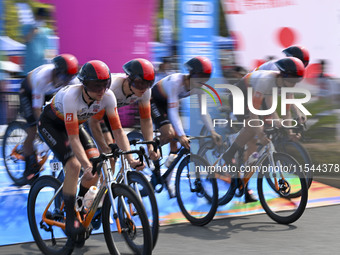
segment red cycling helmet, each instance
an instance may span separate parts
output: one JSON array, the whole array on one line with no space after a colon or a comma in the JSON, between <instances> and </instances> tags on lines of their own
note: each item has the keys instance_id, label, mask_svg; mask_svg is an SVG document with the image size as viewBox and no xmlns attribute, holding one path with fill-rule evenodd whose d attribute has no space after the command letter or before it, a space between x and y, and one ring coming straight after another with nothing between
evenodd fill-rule
<instances>
[{"instance_id":1,"label":"red cycling helmet","mask_svg":"<svg viewBox=\"0 0 340 255\"><path fill-rule=\"evenodd\" d=\"M304 66L307 67L309 63L310 55L309 57L309 52L305 47L301 46L291 46L281 51L288 57L295 57L299 59L303 62Z\"/></svg>"},{"instance_id":2,"label":"red cycling helmet","mask_svg":"<svg viewBox=\"0 0 340 255\"><path fill-rule=\"evenodd\" d=\"M104 88L107 89L110 87L111 81L111 74L109 69L107 65L103 62L99 60L93 60L84 64L81 69L78 75L78 79L82 82L86 90L93 92L98 92L103 90Z\"/></svg>"},{"instance_id":3,"label":"red cycling helmet","mask_svg":"<svg viewBox=\"0 0 340 255\"><path fill-rule=\"evenodd\" d=\"M305 70L304 64L303 63L300 59L293 57L288 57L279 60L275 62L275 64L278 68L282 74L283 78L287 78L291 79L290 81L295 83L300 82L303 78Z\"/></svg>"},{"instance_id":4,"label":"red cycling helmet","mask_svg":"<svg viewBox=\"0 0 340 255\"><path fill-rule=\"evenodd\" d=\"M55 66L56 71L57 75L61 75L74 76L78 73L78 61L76 57L70 54L61 54L52 59L52 62Z\"/></svg>"},{"instance_id":5,"label":"red cycling helmet","mask_svg":"<svg viewBox=\"0 0 340 255\"><path fill-rule=\"evenodd\" d=\"M198 56L191 59L184 64L185 67L189 70L190 74L190 75L195 74L201 75L203 76L210 77L212 72L212 64L210 60L206 57L200 56Z\"/></svg>"},{"instance_id":6,"label":"red cycling helmet","mask_svg":"<svg viewBox=\"0 0 340 255\"><path fill-rule=\"evenodd\" d=\"M151 62L145 59L141 58L136 58L124 64L123 67L124 72L128 75L131 82L130 85L136 88L141 90L146 89L151 87L154 81L155 77L155 72L154 67Z\"/></svg>"}]
</instances>

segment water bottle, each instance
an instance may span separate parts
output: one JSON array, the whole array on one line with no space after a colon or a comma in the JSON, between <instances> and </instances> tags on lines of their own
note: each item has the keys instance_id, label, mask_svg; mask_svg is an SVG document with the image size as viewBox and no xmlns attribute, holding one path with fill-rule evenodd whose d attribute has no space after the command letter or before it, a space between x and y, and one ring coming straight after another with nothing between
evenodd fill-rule
<instances>
[{"instance_id":1,"label":"water bottle","mask_svg":"<svg viewBox=\"0 0 340 255\"><path fill-rule=\"evenodd\" d=\"M249 157L245 165L253 165L257 161L259 157L259 153L257 152L253 152Z\"/></svg>"},{"instance_id":2,"label":"water bottle","mask_svg":"<svg viewBox=\"0 0 340 255\"><path fill-rule=\"evenodd\" d=\"M91 186L90 188L85 195L83 200L83 204L85 208L85 209L89 209L92 205L94 199L98 191L98 188L95 186Z\"/></svg>"}]
</instances>

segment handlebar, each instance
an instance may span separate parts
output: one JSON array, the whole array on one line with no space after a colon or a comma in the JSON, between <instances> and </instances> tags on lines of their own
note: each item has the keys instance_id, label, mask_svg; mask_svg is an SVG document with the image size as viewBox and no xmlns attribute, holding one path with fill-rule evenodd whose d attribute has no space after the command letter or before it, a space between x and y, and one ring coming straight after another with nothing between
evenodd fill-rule
<instances>
[{"instance_id":1,"label":"handlebar","mask_svg":"<svg viewBox=\"0 0 340 255\"><path fill-rule=\"evenodd\" d=\"M92 162L93 166L92 174L95 174L96 172L100 173L100 167L97 167L105 160L111 158L117 159L118 157L122 155L133 154L138 154L139 160L141 163L142 166L143 162L143 158L144 156L145 160L149 166L149 162L147 158L146 159L145 149L142 147L139 148L139 150L137 150L123 151L118 148L117 144L109 144L110 149L111 147L112 152L108 153L101 153L98 157L94 157L89 160Z\"/></svg>"},{"instance_id":2,"label":"handlebar","mask_svg":"<svg viewBox=\"0 0 340 255\"><path fill-rule=\"evenodd\" d=\"M279 127L281 128L275 127L269 128L264 130L264 132L268 135L276 134L278 133L285 134L286 130L291 130L296 134L302 134L305 129L305 125L303 124L298 124L297 126L293 127Z\"/></svg>"}]
</instances>

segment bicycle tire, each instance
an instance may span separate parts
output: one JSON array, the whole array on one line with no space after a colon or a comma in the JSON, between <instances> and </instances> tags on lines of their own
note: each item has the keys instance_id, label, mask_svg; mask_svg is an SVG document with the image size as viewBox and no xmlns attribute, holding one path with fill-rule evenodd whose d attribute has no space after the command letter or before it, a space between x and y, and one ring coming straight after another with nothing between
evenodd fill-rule
<instances>
[{"instance_id":1,"label":"bicycle tire","mask_svg":"<svg viewBox=\"0 0 340 255\"><path fill-rule=\"evenodd\" d=\"M127 175L129 185L134 184L132 183L137 183L139 191L142 197L144 207L145 207L150 222L152 237L153 244L153 248L154 248L156 244L158 239L159 229L159 212L157 202L154 191L151 185L143 174L139 172L133 171L129 171Z\"/></svg>"},{"instance_id":2,"label":"bicycle tire","mask_svg":"<svg viewBox=\"0 0 340 255\"><path fill-rule=\"evenodd\" d=\"M304 166L305 164L309 166L312 166L312 160L308 152L300 142L288 140L289 141L285 141L282 143L278 144L274 144L278 152L282 152L290 155L294 157L300 164ZM311 185L313 180L313 172L311 171L306 171L305 169L304 173L306 177L308 186L309 189Z\"/></svg>"},{"instance_id":3,"label":"bicycle tire","mask_svg":"<svg viewBox=\"0 0 340 255\"><path fill-rule=\"evenodd\" d=\"M292 193L290 193L289 197L292 198L297 198L297 197L301 196L301 190L297 189ZM275 184L273 182L270 178L267 178L267 181L270 186L274 191L275 189ZM272 155L275 156L276 154L281 155L285 155L292 158L297 161L295 158L288 154L280 152L276 152ZM269 163L268 164L268 159L265 159L265 161L263 163L268 165ZM274 161L277 162L275 159L275 157L274 156ZM299 166L294 167L299 169L301 169L297 167ZM306 181L307 183L307 178Z\"/></svg>"},{"instance_id":4,"label":"bicycle tire","mask_svg":"<svg viewBox=\"0 0 340 255\"><path fill-rule=\"evenodd\" d=\"M202 226L207 224L212 220L216 213L218 205L218 190L216 180L210 173L197 171L197 166L207 167L210 164L204 159L196 155L188 155L181 160L181 161L177 171L175 184L177 201L182 212L188 221L195 225ZM194 162L194 170L189 164ZM191 179L192 175L195 178ZM209 196L212 199L208 199Z\"/></svg>"},{"instance_id":5,"label":"bicycle tire","mask_svg":"<svg viewBox=\"0 0 340 255\"><path fill-rule=\"evenodd\" d=\"M299 163L292 157L286 154L280 153L276 153L273 155L275 163L279 162L282 169L285 176L278 181L282 181L280 192L270 186L266 188L266 183L271 183L267 181L273 176L273 173L260 171L258 175L257 186L258 184L258 194L261 204L267 215L275 221L281 224L289 224L294 222L301 217L306 207L308 199L308 192L307 183L303 172L299 171L297 167ZM296 189L300 190L300 196L294 198L289 194L292 189ZM293 166L294 171L285 171L286 165L288 170L288 166ZM267 182L263 181L266 178Z\"/></svg>"},{"instance_id":6,"label":"bicycle tire","mask_svg":"<svg viewBox=\"0 0 340 255\"><path fill-rule=\"evenodd\" d=\"M220 149L218 149L216 145L213 145L211 141L207 141L201 145L199 150L197 154L202 157L210 163L210 165L213 165L220 155L227 150L227 146L224 146ZM236 189L236 187L235 182L228 183L222 180L218 179L217 178L218 194L218 205L225 205L231 201L234 196ZM224 161L219 163L219 165L223 165Z\"/></svg>"},{"instance_id":7,"label":"bicycle tire","mask_svg":"<svg viewBox=\"0 0 340 255\"><path fill-rule=\"evenodd\" d=\"M70 239L67 239L62 229L56 226L51 226L45 223L42 223L41 218L42 213L52 197L59 188L62 183L52 176L42 176L35 181L31 187L28 197L27 208L28 217L30 229L32 233L34 239L41 252L47 255L58 255L71 254L74 248L74 246ZM54 219L59 219L60 221L64 221L64 213L62 212L57 213L57 211L51 209L53 206L53 202L48 212L49 212L50 217ZM53 233L57 238L53 239L56 243L54 244L52 239L46 238L48 231L44 230L41 226L49 227L49 228L53 229ZM56 198L55 205L61 205L62 196L57 196ZM47 192L50 196L46 199ZM38 207L41 211L37 212ZM41 232L38 232L40 228ZM61 235L60 238L57 236Z\"/></svg>"},{"instance_id":8,"label":"bicycle tire","mask_svg":"<svg viewBox=\"0 0 340 255\"><path fill-rule=\"evenodd\" d=\"M25 159L20 159L14 158L10 155L15 147L16 146L20 146L25 140L27 136L27 131L26 133L25 127L26 123L21 121L12 121L8 126L5 132L2 145L3 151L3 156L5 168L9 176L16 186L20 187L27 184L29 182L23 176L25 168Z\"/></svg>"},{"instance_id":9,"label":"bicycle tire","mask_svg":"<svg viewBox=\"0 0 340 255\"><path fill-rule=\"evenodd\" d=\"M112 191L115 201L118 200L118 204L117 209L118 215L114 215L113 218L116 220L117 216L122 227L122 234L118 234L113 228L111 231L111 225L116 225L110 223L110 215L111 203L110 199L108 195L105 197L102 209L102 219L104 236L109 250L111 254L121 254L121 242L126 242L127 244L134 253L146 255L152 253L152 237L151 233L148 219L144 207L135 193L129 186L125 186L120 184L112 184ZM123 208L121 198L123 198L131 204L136 212L133 216L138 215L142 229L136 228L135 221L128 221L129 225L126 224L126 219L123 214ZM142 244L135 244L139 239L140 241L139 234L143 235L141 239ZM123 236L124 240L119 240L119 235ZM131 235L135 234L132 238L126 236L130 234ZM136 233L132 233L135 229Z\"/></svg>"}]
</instances>

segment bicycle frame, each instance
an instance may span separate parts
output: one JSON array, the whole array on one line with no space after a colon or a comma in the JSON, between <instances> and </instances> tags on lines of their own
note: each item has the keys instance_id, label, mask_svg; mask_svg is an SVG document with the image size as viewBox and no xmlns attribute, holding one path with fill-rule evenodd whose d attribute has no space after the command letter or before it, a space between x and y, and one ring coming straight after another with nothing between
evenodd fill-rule
<instances>
[{"instance_id":1,"label":"bicycle frame","mask_svg":"<svg viewBox=\"0 0 340 255\"><path fill-rule=\"evenodd\" d=\"M108 192L109 198L111 202L113 212L113 216L116 222L117 230L121 234L122 230L118 217L117 208L115 203L113 194L111 189L111 185L117 183L113 177L111 166L109 160L105 159L101 168L101 171L103 176L103 180L100 185L99 190L88 212L84 216L84 218L82 218L79 211L76 211L76 215L79 222L83 225L85 229L88 229L94 216L94 215L98 208L100 202L103 196ZM46 224L51 225L57 226L65 230L65 223L64 223L49 219L46 215L51 205L56 197L61 191L63 187L63 183L58 190L52 198L45 209L43 214L42 219ZM131 215L126 205L124 200L122 198L122 204L125 212L130 220L131 219ZM61 211L64 207L64 203L62 203L60 209ZM78 184L81 182L82 177L79 177Z\"/></svg>"},{"instance_id":2,"label":"bicycle frame","mask_svg":"<svg viewBox=\"0 0 340 255\"><path fill-rule=\"evenodd\" d=\"M155 192L159 193L163 190L164 186L164 183L166 179L171 173L177 164L182 158L185 155L191 152L187 149L183 147L182 146L177 154L177 156L162 176L159 171L159 173L156 173L156 171L153 171L152 176L156 177L155 180L157 180L157 183L152 183L152 184L154 187L160 184L163 186L159 189L155 189ZM157 177L160 177L162 181L162 183L159 182ZM157 176L158 175L160 176Z\"/></svg>"},{"instance_id":3,"label":"bicycle frame","mask_svg":"<svg viewBox=\"0 0 340 255\"><path fill-rule=\"evenodd\" d=\"M276 151L274 145L272 141L269 141L268 145L263 146L259 152L260 156L253 165L254 166L258 166L262 165L265 160L268 159L271 166L275 166L274 158L273 155ZM243 177L239 179L242 181L243 186L242 188L246 186L250 179L254 174L257 171L250 171L246 173L245 173ZM275 174L274 178L275 186L278 192L279 188L279 185ZM214 162L213 166L216 166L217 162L218 162L222 159L223 155L223 154ZM284 177L282 171L280 171L280 176L284 181ZM243 156L243 152L242 155L239 155L240 160L239 158L238 162L240 162ZM230 182L228 183L231 183L231 179Z\"/></svg>"}]
</instances>

